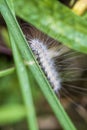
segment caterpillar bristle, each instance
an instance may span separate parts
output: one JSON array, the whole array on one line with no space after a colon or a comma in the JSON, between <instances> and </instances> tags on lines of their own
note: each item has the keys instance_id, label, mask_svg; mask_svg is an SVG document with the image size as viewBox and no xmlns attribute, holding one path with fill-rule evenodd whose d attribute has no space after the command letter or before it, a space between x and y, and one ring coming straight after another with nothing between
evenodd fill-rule
<instances>
[{"instance_id":1,"label":"caterpillar bristle","mask_svg":"<svg viewBox=\"0 0 87 130\"><path fill-rule=\"evenodd\" d=\"M62 95L64 95L62 91L63 91L67 94L66 95L70 94L69 92L75 93L73 94L76 95L76 93L87 95L87 89L86 87L82 88L81 83L84 87L85 86L87 85L87 76L85 77L83 76L84 72L87 73L87 67L86 69L87 61L85 65L82 63L85 63L80 61L83 60L85 61L85 58L83 57L87 57L87 55L84 56L82 53L76 52L63 45L57 41L43 33L34 27L30 25L24 24L26 25L22 25L22 28L27 40L28 40L29 44L39 63L53 89L56 93L56 94L61 95L58 93L62 93ZM86 85L83 85L83 82L85 82Z\"/></svg>"}]
</instances>

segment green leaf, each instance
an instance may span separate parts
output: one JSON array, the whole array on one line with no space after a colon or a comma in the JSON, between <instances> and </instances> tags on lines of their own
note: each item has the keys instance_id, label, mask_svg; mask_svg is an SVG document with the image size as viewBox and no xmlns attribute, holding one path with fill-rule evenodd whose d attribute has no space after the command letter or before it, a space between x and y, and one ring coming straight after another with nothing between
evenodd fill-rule
<instances>
[{"instance_id":1,"label":"green leaf","mask_svg":"<svg viewBox=\"0 0 87 130\"><path fill-rule=\"evenodd\" d=\"M14 0L15 7L16 13L17 15L28 22L32 24L42 31L46 33L50 36L66 45L67 46L78 51L82 52L87 53L87 22L80 17L74 14L73 12L58 1L56 0L53 1L53 0L48 1L48 0L28 0L18 0L16 1ZM21 8L21 12L20 10Z\"/></svg>"},{"instance_id":2,"label":"green leaf","mask_svg":"<svg viewBox=\"0 0 87 130\"><path fill-rule=\"evenodd\" d=\"M62 126L65 130L76 130L76 129L70 120L68 116L61 105L60 101L57 98L50 85L41 69L38 64L34 57L30 48L28 44L23 35L22 31L21 31L19 26L16 20L16 19L12 13L9 7L9 5L7 1L8 0L4 0L4 4L2 5L0 9L3 16L5 20L5 23L6 21L10 34L11 32L12 37L15 42L16 46L17 44L18 49L21 53L23 57L26 61L32 62L32 65L29 65L29 69L35 78L40 87L40 88L42 91L45 97L49 103L57 118ZM14 56L15 54L17 58L17 56L15 53ZM20 71L19 73L21 73Z\"/></svg>"}]
</instances>

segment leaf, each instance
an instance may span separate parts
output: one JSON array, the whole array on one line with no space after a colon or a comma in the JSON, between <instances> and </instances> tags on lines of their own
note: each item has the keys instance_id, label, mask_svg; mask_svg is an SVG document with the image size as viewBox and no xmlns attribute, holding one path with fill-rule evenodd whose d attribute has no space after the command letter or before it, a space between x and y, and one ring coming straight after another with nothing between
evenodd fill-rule
<instances>
[{"instance_id":1,"label":"leaf","mask_svg":"<svg viewBox=\"0 0 87 130\"><path fill-rule=\"evenodd\" d=\"M48 0L28 0L18 0L16 1L14 0L16 14L23 19L37 27L39 29L55 39L56 39L64 44L69 47L80 52L87 53L87 22L80 17L74 14L73 12L58 1L56 0L53 1L53 0L48 1ZM21 12L20 10L21 8Z\"/></svg>"}]
</instances>

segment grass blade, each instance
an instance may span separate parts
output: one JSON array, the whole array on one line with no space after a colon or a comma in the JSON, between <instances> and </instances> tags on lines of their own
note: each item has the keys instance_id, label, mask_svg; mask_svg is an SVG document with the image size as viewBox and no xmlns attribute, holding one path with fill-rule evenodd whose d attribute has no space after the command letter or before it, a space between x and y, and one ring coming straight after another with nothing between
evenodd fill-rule
<instances>
[{"instance_id":1,"label":"grass blade","mask_svg":"<svg viewBox=\"0 0 87 130\"><path fill-rule=\"evenodd\" d=\"M15 68L13 67L5 70L1 70L0 73L0 77L6 76L13 73L15 70Z\"/></svg>"},{"instance_id":2,"label":"grass blade","mask_svg":"<svg viewBox=\"0 0 87 130\"><path fill-rule=\"evenodd\" d=\"M24 64L23 59L22 59L20 54L11 35L11 32L10 35L12 50L13 54L16 67L18 76L19 78L20 85L24 101L26 109L28 124L28 125L30 129L31 130L38 130L37 123L35 115L34 105L33 104L31 92L29 80L28 75L26 70L26 66Z\"/></svg>"}]
</instances>

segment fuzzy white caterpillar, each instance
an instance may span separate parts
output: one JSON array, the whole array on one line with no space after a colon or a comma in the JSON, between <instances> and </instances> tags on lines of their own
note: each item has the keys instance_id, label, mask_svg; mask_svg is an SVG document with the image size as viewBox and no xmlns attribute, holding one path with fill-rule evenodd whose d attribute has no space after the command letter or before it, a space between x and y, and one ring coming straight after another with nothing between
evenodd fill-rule
<instances>
[{"instance_id":1,"label":"fuzzy white caterpillar","mask_svg":"<svg viewBox=\"0 0 87 130\"><path fill-rule=\"evenodd\" d=\"M71 92L75 94L80 93L82 94L85 93L87 94L87 89L86 89L83 83L85 79L81 77L84 72L85 70L86 72L86 68L84 69L83 65L81 66L82 63L84 63L84 61L82 62L80 61L84 60L84 57L81 53L78 53L72 50L71 50L57 41L51 38L34 27L30 26L32 25L27 25L27 27L25 23L25 26L23 26L23 30L26 37L33 52L36 57L37 60L44 72L52 87L57 94L61 93L59 94L70 96L71 98ZM80 82L80 79L82 84L81 86ZM81 89L82 85L83 85L84 87L82 88ZM81 58L82 56L83 58Z\"/></svg>"},{"instance_id":2,"label":"fuzzy white caterpillar","mask_svg":"<svg viewBox=\"0 0 87 130\"><path fill-rule=\"evenodd\" d=\"M36 55L37 59L39 59L39 64L40 62L41 66L50 82L55 92L57 93L60 88L61 88L59 75L55 68L54 62L53 61L48 52L48 50L46 46L47 45L44 45L42 41L36 38L34 39L32 39L29 41L30 45L31 48L35 55Z\"/></svg>"}]
</instances>

